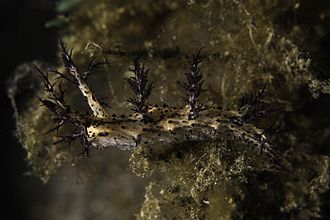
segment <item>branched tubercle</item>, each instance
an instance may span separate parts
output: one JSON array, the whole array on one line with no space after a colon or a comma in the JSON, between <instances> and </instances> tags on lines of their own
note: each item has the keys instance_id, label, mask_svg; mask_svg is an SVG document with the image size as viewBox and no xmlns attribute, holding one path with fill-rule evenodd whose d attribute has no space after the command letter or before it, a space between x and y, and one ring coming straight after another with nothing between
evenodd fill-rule
<instances>
[{"instance_id":1,"label":"branched tubercle","mask_svg":"<svg viewBox=\"0 0 330 220\"><path fill-rule=\"evenodd\" d=\"M135 95L127 100L134 106L132 109L135 112L141 114L144 118L148 108L149 104L147 100L149 97L153 88L153 87L152 83L148 83L148 79L149 69L145 69L144 65L141 62L141 57L137 55L133 58L132 63L132 68L129 70L134 73L134 76L126 78L125 79L129 84L134 94Z\"/></svg>"},{"instance_id":2,"label":"branched tubercle","mask_svg":"<svg viewBox=\"0 0 330 220\"><path fill-rule=\"evenodd\" d=\"M181 86L186 92L186 96L183 97L184 102L190 107L190 110L189 119L193 119L197 118L199 113L202 109L202 106L199 101L199 98L201 94L204 90L202 88L203 82L202 77L203 79L203 75L200 68L200 65L202 61L201 54L201 49L200 49L197 54L193 55L191 60L189 63L189 71L185 74L187 81L185 82L178 82L179 86Z\"/></svg>"}]
</instances>

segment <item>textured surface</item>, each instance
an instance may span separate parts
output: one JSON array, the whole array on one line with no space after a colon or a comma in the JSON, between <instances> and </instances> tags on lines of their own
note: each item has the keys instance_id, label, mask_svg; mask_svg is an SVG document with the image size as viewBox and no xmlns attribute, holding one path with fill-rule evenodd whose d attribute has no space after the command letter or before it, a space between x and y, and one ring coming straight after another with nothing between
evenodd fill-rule
<instances>
[{"instance_id":1,"label":"textured surface","mask_svg":"<svg viewBox=\"0 0 330 220\"><path fill-rule=\"evenodd\" d=\"M308 48L308 38L315 33L322 33L315 39L323 39L328 11L321 12L321 19L313 22L320 24L320 32L312 32L312 26L302 22L284 23L287 13L293 13L299 17L306 6L305 2L268 1L264 4L256 0L244 1L163 1L159 4L152 1L142 5L135 1L120 2L99 0L82 2L74 7L67 4L68 17L59 16L58 22L65 43L74 49L74 57L80 66L87 66L90 59L109 61L109 65L105 65L91 74L89 83L98 97L109 96L110 111L115 114L129 113L130 106L126 100L130 94L128 86L123 78L128 76L130 57L125 56L139 50L145 51L147 57L146 64L150 69L150 76L155 86L149 101L155 103L165 102L173 106L182 106L181 92L176 82L183 79L186 68L186 57L202 47L205 57L202 66L207 91L201 95L201 102L220 105L224 108L237 109L239 100L246 92L255 91L267 83L265 102L284 106L285 112L258 122L258 126L269 127L275 120L275 130L271 134L274 143L282 152L283 161L293 170L294 176L268 169L267 161L241 143L219 139L215 142L197 143L184 143L180 148L165 157L150 161L152 154L147 147L141 147L132 152L130 160L132 169L141 176L150 176L143 205L141 181L127 173L127 155L111 149L92 151L91 159L78 158L79 146L52 145L55 137L41 135L52 127L49 114L34 98L36 92L41 98L45 95L37 80L30 77L29 67L23 66L17 70L15 85L11 87L10 93L16 102L19 137L28 154L28 159L32 165L33 172L45 181L63 164L74 164L84 175L91 176L83 191L88 196L76 198L81 204L71 208L67 218L88 219L96 216L92 210L99 210L103 207L113 207L99 212L99 219L124 217L131 218L135 212L140 219L168 218L172 217L200 219L220 216L224 219L259 218L272 218L276 217L308 219L320 215L320 195L326 191L328 186L328 173L329 107L329 75L318 71L325 65L315 56L318 46L313 47L310 60L301 50ZM67 85L67 100L77 109L88 109L78 91L73 86ZM31 96L18 100L26 87L21 79L30 79ZM67 189L65 194L70 193L81 196L72 185L59 182L58 189ZM102 178L114 175L114 180L110 180L110 185L118 183L121 187L104 187L108 182ZM87 205L86 201L95 201L92 209L84 209L87 213L78 211ZM53 205L54 210L63 210L62 206ZM304 35L301 30L306 27L310 31ZM43 68L47 68L48 64L38 64ZM122 204L120 197L127 198ZM129 189L136 189L131 195ZM115 191L117 196L110 197ZM95 169L103 172L90 171Z\"/></svg>"}]
</instances>

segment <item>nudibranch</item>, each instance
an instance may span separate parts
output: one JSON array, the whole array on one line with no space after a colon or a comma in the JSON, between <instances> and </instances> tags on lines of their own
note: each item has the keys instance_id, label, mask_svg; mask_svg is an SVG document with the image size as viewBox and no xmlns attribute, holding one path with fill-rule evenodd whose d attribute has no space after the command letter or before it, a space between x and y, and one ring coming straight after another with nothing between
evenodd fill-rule
<instances>
[{"instance_id":1,"label":"nudibranch","mask_svg":"<svg viewBox=\"0 0 330 220\"><path fill-rule=\"evenodd\" d=\"M250 123L259 118L264 117L272 113L274 109L265 110L262 106L261 97L265 90L265 86L256 96L246 97L239 110L228 111L216 106L205 106L200 103L199 97L202 92L203 76L200 65L202 61L201 51L192 56L186 76L186 82L179 82L178 85L183 88L186 93L184 97L185 106L179 107L172 107L164 104L153 106L149 104L148 99L153 88L152 84L148 82L149 69L145 69L139 56L133 57L133 64L130 70L134 73L134 77L126 78L135 96L127 100L134 106L134 113L127 116L123 115L119 116L109 114L105 109L100 101L86 83L86 72L81 72L62 42L61 41L62 57L66 72L62 73L56 70L51 70L45 73L36 67L43 80L45 89L49 96L45 98L38 98L55 116L55 120L58 124L48 132L58 130L63 124L72 124L75 128L75 133L67 135L59 135L59 142L71 142L75 139L79 139L84 148L83 155L88 154L91 146L98 148L114 147L124 150L130 150L140 145L145 146L149 145L159 153L165 152L172 146L192 141L200 142L220 139L234 141L251 148L278 164L279 159L276 152L265 135L265 131ZM64 96L60 82L57 90L47 77L51 71L61 78L69 81L77 86L91 109L92 114L83 114L73 110L64 102ZM92 64L87 71L91 71L96 64Z\"/></svg>"}]
</instances>

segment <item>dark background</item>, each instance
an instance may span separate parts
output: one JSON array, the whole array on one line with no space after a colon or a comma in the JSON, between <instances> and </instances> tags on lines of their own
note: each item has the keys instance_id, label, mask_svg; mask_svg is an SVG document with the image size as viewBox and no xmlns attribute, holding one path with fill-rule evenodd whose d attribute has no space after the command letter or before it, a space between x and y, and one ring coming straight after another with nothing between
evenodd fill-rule
<instances>
[{"instance_id":1,"label":"dark background","mask_svg":"<svg viewBox=\"0 0 330 220\"><path fill-rule=\"evenodd\" d=\"M33 219L29 210L33 204L48 203L46 190L49 190L49 186L42 184L40 180L23 174L29 170L29 168L25 159L26 154L24 150L17 141L13 134L15 127L15 123L13 117L13 110L7 97L5 83L8 76L14 71L15 67L22 63L37 59L41 59L47 61L54 61L56 58L56 28L45 28L45 22L55 17L54 8L54 2L50 0L1 0L0 6L1 10L0 17L1 24L0 45L0 60L1 66L0 81L1 85L0 98L0 106L1 124L0 128L1 152L1 166L3 174L1 178L2 187L1 188L2 202L0 215L0 219Z\"/></svg>"}]
</instances>

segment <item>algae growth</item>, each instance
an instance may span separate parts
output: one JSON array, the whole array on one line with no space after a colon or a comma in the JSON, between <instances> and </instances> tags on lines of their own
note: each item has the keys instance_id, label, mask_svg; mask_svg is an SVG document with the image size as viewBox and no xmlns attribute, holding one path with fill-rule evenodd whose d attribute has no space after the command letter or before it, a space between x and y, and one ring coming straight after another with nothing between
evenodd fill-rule
<instances>
[{"instance_id":1,"label":"algae growth","mask_svg":"<svg viewBox=\"0 0 330 220\"><path fill-rule=\"evenodd\" d=\"M89 75L89 82L98 97L107 97L113 114L129 113L130 106L126 100L130 95L129 88L123 78L129 74L130 57L137 51L143 51L155 86L150 102L155 103L164 102L173 106L182 106L181 93L176 82L182 79L186 70L186 57L203 47L204 60L201 67L204 74L204 86L207 91L200 96L202 101L209 104L216 104L229 109L237 109L240 99L248 92L256 90L267 82L267 93L263 101L283 107L283 111L257 122L260 126L273 128L269 135L286 165L292 172L284 173L272 168L266 158L235 142L220 139L215 142L185 143L165 157L151 160L153 152L148 148L139 147L131 152L129 161L132 171L146 181L144 203L140 192L123 192L128 188L139 190L141 183L134 177L130 177L124 169L117 169L116 163L126 164L127 155L112 149L93 150L90 158L79 158L79 142L69 147L64 144L52 145L57 140L54 135L42 135L53 126L50 112L36 100L36 95L42 98L46 95L37 76L28 64L18 67L8 91L16 111L17 135L28 154L27 158L31 166L31 173L46 182L61 166L69 164L75 166L80 173L98 181L103 181L103 174L112 176L118 184L125 183L122 192L129 203L122 201L115 186L98 193L111 195L117 191L115 198L106 197L101 200L102 204L116 204L112 212L123 214L114 217L104 212L99 218L148 219L310 219L322 216L322 204L321 195L329 189L329 168L328 147L330 118L328 113L330 109L329 102L330 85L328 72L320 74L320 69L325 66L315 54L316 46L309 50L309 33L304 34L305 23L286 23L290 13L300 16L306 8L306 1L265 1L257 0L241 1L225 0L191 1L179 0L151 1L115 1L111 0L83 1L60 1L58 19L48 25L58 25L63 41L74 50L73 55L79 66L87 66L91 59L106 63ZM73 108L87 109L78 91L71 85L65 85L68 102L73 103ZM323 39L330 8L320 9L320 19L313 22L318 24L317 41ZM61 69L60 64L47 64L37 61L37 65L42 69L53 68ZM91 184L85 191L96 190ZM108 163L109 153L113 159ZM311 26L306 26L312 34Z\"/></svg>"}]
</instances>

